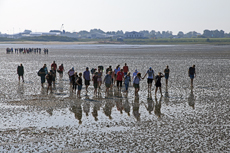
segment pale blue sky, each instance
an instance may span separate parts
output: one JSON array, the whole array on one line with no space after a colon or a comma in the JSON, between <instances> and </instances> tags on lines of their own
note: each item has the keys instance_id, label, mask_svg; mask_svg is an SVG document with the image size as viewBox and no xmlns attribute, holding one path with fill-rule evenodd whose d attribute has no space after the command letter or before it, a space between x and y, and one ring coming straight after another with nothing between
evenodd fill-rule
<instances>
[{"instance_id":1,"label":"pale blue sky","mask_svg":"<svg viewBox=\"0 0 230 153\"><path fill-rule=\"evenodd\" d=\"M47 32L52 29L60 29L62 24L64 24L64 29L71 32L75 31L86 30L88 31L95 28L105 31L115 31L119 30L128 31L153 30L160 31L171 31L176 35L180 30L186 33L190 31L196 31L202 33L204 29L215 30L223 30L228 33L230 32L230 0L0 0L0 33L16 33L20 31L24 31L26 29L31 30L34 32Z\"/></svg>"}]
</instances>

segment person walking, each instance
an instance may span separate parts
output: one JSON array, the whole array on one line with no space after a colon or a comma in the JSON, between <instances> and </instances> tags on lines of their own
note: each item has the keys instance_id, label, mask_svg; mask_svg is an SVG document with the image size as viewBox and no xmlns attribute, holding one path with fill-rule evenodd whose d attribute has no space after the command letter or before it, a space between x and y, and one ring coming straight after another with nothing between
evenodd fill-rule
<instances>
[{"instance_id":1,"label":"person walking","mask_svg":"<svg viewBox=\"0 0 230 153\"><path fill-rule=\"evenodd\" d=\"M52 64L51 65L51 69L53 67L56 74L57 65L54 60Z\"/></svg>"},{"instance_id":2,"label":"person walking","mask_svg":"<svg viewBox=\"0 0 230 153\"><path fill-rule=\"evenodd\" d=\"M57 72L59 73L59 77L62 78L63 76L64 67L63 64L61 64L58 69Z\"/></svg>"},{"instance_id":3,"label":"person walking","mask_svg":"<svg viewBox=\"0 0 230 153\"><path fill-rule=\"evenodd\" d=\"M74 74L75 70L74 72L74 67L72 67L68 72L69 77L70 85L72 84L72 78Z\"/></svg>"},{"instance_id":4,"label":"person walking","mask_svg":"<svg viewBox=\"0 0 230 153\"><path fill-rule=\"evenodd\" d=\"M81 95L82 83L82 74L80 71L79 76L76 82L78 87L77 96L78 98L82 98L79 96Z\"/></svg>"},{"instance_id":5,"label":"person walking","mask_svg":"<svg viewBox=\"0 0 230 153\"><path fill-rule=\"evenodd\" d=\"M46 64L44 64L44 68L46 76L48 74L48 70Z\"/></svg>"},{"instance_id":6,"label":"person walking","mask_svg":"<svg viewBox=\"0 0 230 153\"><path fill-rule=\"evenodd\" d=\"M127 67L127 63L125 63L125 66L123 66L124 75L126 76L129 70L128 65Z\"/></svg>"},{"instance_id":7,"label":"person walking","mask_svg":"<svg viewBox=\"0 0 230 153\"><path fill-rule=\"evenodd\" d=\"M114 83L115 85L115 81L117 80L117 74L120 70L119 65L115 68L117 69L114 69L114 77L113 81L114 79Z\"/></svg>"},{"instance_id":8,"label":"person walking","mask_svg":"<svg viewBox=\"0 0 230 153\"><path fill-rule=\"evenodd\" d=\"M124 77L123 69L121 69L121 70L117 72L117 86L118 90L121 90L123 77Z\"/></svg>"},{"instance_id":9,"label":"person walking","mask_svg":"<svg viewBox=\"0 0 230 153\"><path fill-rule=\"evenodd\" d=\"M99 79L98 74L98 72L97 72L95 73L94 74L94 75L92 79L93 80L94 90L94 94L97 95L97 89L99 85L98 77Z\"/></svg>"},{"instance_id":10,"label":"person walking","mask_svg":"<svg viewBox=\"0 0 230 153\"><path fill-rule=\"evenodd\" d=\"M55 87L56 75L54 68L52 66L50 73L51 71L53 78L52 76L53 87Z\"/></svg>"},{"instance_id":11,"label":"person walking","mask_svg":"<svg viewBox=\"0 0 230 153\"><path fill-rule=\"evenodd\" d=\"M164 71L166 83L166 88L168 85L168 81L170 70L169 71L169 66L167 65Z\"/></svg>"},{"instance_id":12,"label":"person walking","mask_svg":"<svg viewBox=\"0 0 230 153\"><path fill-rule=\"evenodd\" d=\"M90 84L90 74L89 69L90 68L86 67L86 71L84 71L83 76L83 77L85 81L86 91L86 95L88 92L88 87Z\"/></svg>"},{"instance_id":13,"label":"person walking","mask_svg":"<svg viewBox=\"0 0 230 153\"><path fill-rule=\"evenodd\" d=\"M98 88L101 89L102 79L102 75L103 75L100 68L99 70L98 68Z\"/></svg>"},{"instance_id":14,"label":"person walking","mask_svg":"<svg viewBox=\"0 0 230 153\"><path fill-rule=\"evenodd\" d=\"M128 72L126 76L125 74L124 80L125 88L125 92L129 93L128 92L129 83L131 82L130 72Z\"/></svg>"},{"instance_id":15,"label":"person walking","mask_svg":"<svg viewBox=\"0 0 230 153\"><path fill-rule=\"evenodd\" d=\"M162 97L163 95L162 96L161 83L161 78L165 76L161 74L163 73L159 72L157 76L155 78L155 84L156 88L155 91L155 96L156 96L158 88L159 88L159 89Z\"/></svg>"},{"instance_id":16,"label":"person walking","mask_svg":"<svg viewBox=\"0 0 230 153\"><path fill-rule=\"evenodd\" d=\"M196 76L195 65L193 65L193 66L189 68L188 73L189 78L190 76L191 82L191 87L193 87L193 80Z\"/></svg>"},{"instance_id":17,"label":"person walking","mask_svg":"<svg viewBox=\"0 0 230 153\"><path fill-rule=\"evenodd\" d=\"M148 69L144 77L143 76L143 80L148 73L147 83L148 85L148 92L151 92L152 83L154 78L154 71L150 66L149 71Z\"/></svg>"},{"instance_id":18,"label":"person walking","mask_svg":"<svg viewBox=\"0 0 230 153\"><path fill-rule=\"evenodd\" d=\"M49 88L52 94L52 86L53 76L53 72L51 69L50 72L46 75L47 83L48 81L47 94L48 92Z\"/></svg>"},{"instance_id":19,"label":"person walking","mask_svg":"<svg viewBox=\"0 0 230 153\"><path fill-rule=\"evenodd\" d=\"M76 93L77 85L76 80L77 82L78 77L77 72L74 72L74 76L73 74L71 81L72 79L72 92L75 91L74 93Z\"/></svg>"},{"instance_id":20,"label":"person walking","mask_svg":"<svg viewBox=\"0 0 230 153\"><path fill-rule=\"evenodd\" d=\"M20 77L22 77L22 81L24 82L24 76L23 78L24 72L24 68L22 64L19 64L21 65L17 67L17 72L19 81L20 83Z\"/></svg>"},{"instance_id":21,"label":"person walking","mask_svg":"<svg viewBox=\"0 0 230 153\"><path fill-rule=\"evenodd\" d=\"M45 81L45 75L46 77L45 69L45 65L43 65L43 66L38 72L38 74L41 78L41 83L42 89L44 86L43 85Z\"/></svg>"},{"instance_id":22,"label":"person walking","mask_svg":"<svg viewBox=\"0 0 230 153\"><path fill-rule=\"evenodd\" d=\"M106 88L105 95L108 94L109 89L113 83L112 80L112 73L110 70L107 75L104 77L104 81Z\"/></svg>"},{"instance_id":23,"label":"person walking","mask_svg":"<svg viewBox=\"0 0 230 153\"><path fill-rule=\"evenodd\" d=\"M141 80L141 74L139 71L135 77L134 76L133 82L133 86L135 89L135 96L138 96L138 91L139 93L140 88L139 84Z\"/></svg>"}]
</instances>

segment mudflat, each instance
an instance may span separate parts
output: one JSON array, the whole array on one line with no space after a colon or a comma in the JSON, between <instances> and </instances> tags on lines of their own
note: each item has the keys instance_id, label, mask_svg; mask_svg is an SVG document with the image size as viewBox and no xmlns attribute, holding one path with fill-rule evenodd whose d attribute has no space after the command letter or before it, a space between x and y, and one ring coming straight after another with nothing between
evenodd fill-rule
<instances>
[{"instance_id":1,"label":"mudflat","mask_svg":"<svg viewBox=\"0 0 230 153\"><path fill-rule=\"evenodd\" d=\"M19 152L115 152L119 151L130 152L230 152L230 116L229 112L230 86L230 46L194 45L119 45L77 44L41 44L0 44L0 58L1 62L0 87L0 151ZM123 67L126 62L132 75L136 69L144 75L151 66L156 73L163 72L166 66L169 66L170 71L168 88L165 87L165 79L161 78L163 96L158 92L156 96L154 83L151 92L148 92L147 79L141 80L138 98L134 96L134 88L130 85L128 94L124 93L124 84L120 93L115 86L109 91L109 96L105 98L105 85L103 84L98 97L93 94L93 84L91 80L87 96L84 84L81 94L82 98L77 98L69 83L68 70L73 67L78 72L84 72L86 67L93 68L103 65L105 70L111 64L113 71L118 64ZM53 60L59 65L63 63L65 71L61 79L57 73L57 76L53 93L46 93L47 82L45 88L41 88L40 79L36 72L46 63L49 70ZM21 54L17 53L9 54L4 53L7 47L20 48L49 48L49 54ZM188 75L188 68L195 64L197 77L194 80L194 88L190 88L190 79ZM19 63L23 64L25 72L25 83L19 82L16 70ZM104 69L103 78L106 74Z\"/></svg>"}]
</instances>

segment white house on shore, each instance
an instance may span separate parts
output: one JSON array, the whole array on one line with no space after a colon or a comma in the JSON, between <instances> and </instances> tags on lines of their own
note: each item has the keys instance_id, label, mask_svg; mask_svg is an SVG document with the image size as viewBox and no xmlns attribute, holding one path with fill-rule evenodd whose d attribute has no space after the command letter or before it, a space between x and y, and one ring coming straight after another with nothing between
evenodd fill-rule
<instances>
[{"instance_id":1,"label":"white house on shore","mask_svg":"<svg viewBox=\"0 0 230 153\"><path fill-rule=\"evenodd\" d=\"M144 36L144 34L137 32L134 31L130 32L126 32L125 34L125 38L143 38Z\"/></svg>"}]
</instances>

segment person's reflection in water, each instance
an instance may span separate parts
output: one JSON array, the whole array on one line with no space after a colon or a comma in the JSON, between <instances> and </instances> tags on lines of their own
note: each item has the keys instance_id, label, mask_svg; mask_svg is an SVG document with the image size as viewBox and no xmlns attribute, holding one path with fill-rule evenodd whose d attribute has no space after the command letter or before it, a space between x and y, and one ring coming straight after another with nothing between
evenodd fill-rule
<instances>
[{"instance_id":1,"label":"person's reflection in water","mask_svg":"<svg viewBox=\"0 0 230 153\"><path fill-rule=\"evenodd\" d=\"M160 99L158 102L157 98L155 98L155 102L156 102L155 106L155 110L154 111L155 115L159 117L160 118L162 114L161 111L161 107L162 95Z\"/></svg>"},{"instance_id":2,"label":"person's reflection in water","mask_svg":"<svg viewBox=\"0 0 230 153\"><path fill-rule=\"evenodd\" d=\"M18 83L18 87L17 94L18 94L21 99L24 93L24 84L22 84Z\"/></svg>"},{"instance_id":3,"label":"person's reflection in water","mask_svg":"<svg viewBox=\"0 0 230 153\"><path fill-rule=\"evenodd\" d=\"M72 93L74 92L69 92L69 97L72 98L74 94Z\"/></svg>"},{"instance_id":4,"label":"person's reflection in water","mask_svg":"<svg viewBox=\"0 0 230 153\"><path fill-rule=\"evenodd\" d=\"M133 113L134 117L138 120L136 121L140 121L140 117L139 108L140 103L139 105L139 97L135 97L133 107Z\"/></svg>"},{"instance_id":5,"label":"person's reflection in water","mask_svg":"<svg viewBox=\"0 0 230 153\"><path fill-rule=\"evenodd\" d=\"M165 94L164 101L166 104L167 106L169 103L169 98L168 87L166 85L166 90Z\"/></svg>"},{"instance_id":6,"label":"person's reflection in water","mask_svg":"<svg viewBox=\"0 0 230 153\"><path fill-rule=\"evenodd\" d=\"M107 100L105 104L104 111L105 115L109 117L109 119L112 119L111 115L112 111L113 106L114 108L114 103L112 101L108 100Z\"/></svg>"},{"instance_id":7,"label":"person's reflection in water","mask_svg":"<svg viewBox=\"0 0 230 153\"><path fill-rule=\"evenodd\" d=\"M125 100L125 103L123 105L124 111L128 114L126 115L130 116L130 107L129 102L127 97Z\"/></svg>"},{"instance_id":8,"label":"person's reflection in water","mask_svg":"<svg viewBox=\"0 0 230 153\"><path fill-rule=\"evenodd\" d=\"M99 102L95 102L94 105L92 114L96 122L97 120L98 122L98 112L100 109L101 103Z\"/></svg>"},{"instance_id":9,"label":"person's reflection in water","mask_svg":"<svg viewBox=\"0 0 230 153\"><path fill-rule=\"evenodd\" d=\"M153 102L152 95L150 94L148 94L147 102L148 106L145 105L147 104L144 104L146 108L149 113L150 114L151 114L154 108L154 103Z\"/></svg>"},{"instance_id":10,"label":"person's reflection in water","mask_svg":"<svg viewBox=\"0 0 230 153\"><path fill-rule=\"evenodd\" d=\"M85 111L86 116L88 116L90 111L90 103L86 101L85 103L84 101L83 108L84 113Z\"/></svg>"},{"instance_id":11,"label":"person's reflection in water","mask_svg":"<svg viewBox=\"0 0 230 153\"><path fill-rule=\"evenodd\" d=\"M192 87L191 90L190 94L188 98L188 102L189 106L191 106L194 110L195 108L195 98Z\"/></svg>"},{"instance_id":12,"label":"person's reflection in water","mask_svg":"<svg viewBox=\"0 0 230 153\"><path fill-rule=\"evenodd\" d=\"M116 106L118 111L120 111L121 115L123 113L122 110L123 110L122 99L118 99L117 101L116 99Z\"/></svg>"},{"instance_id":13,"label":"person's reflection in water","mask_svg":"<svg viewBox=\"0 0 230 153\"><path fill-rule=\"evenodd\" d=\"M118 91L114 91L114 97L121 98L122 98L122 95L120 90L116 90Z\"/></svg>"},{"instance_id":14,"label":"person's reflection in water","mask_svg":"<svg viewBox=\"0 0 230 153\"><path fill-rule=\"evenodd\" d=\"M82 116L82 111L81 102L75 102L75 104L70 108L71 109L69 110L75 114L75 118L79 120L79 124L82 124L82 120L81 122Z\"/></svg>"},{"instance_id":15,"label":"person's reflection in water","mask_svg":"<svg viewBox=\"0 0 230 153\"><path fill-rule=\"evenodd\" d=\"M63 87L64 89L63 80L60 79L59 84L59 92L62 93L63 93Z\"/></svg>"}]
</instances>

